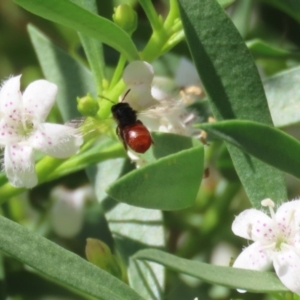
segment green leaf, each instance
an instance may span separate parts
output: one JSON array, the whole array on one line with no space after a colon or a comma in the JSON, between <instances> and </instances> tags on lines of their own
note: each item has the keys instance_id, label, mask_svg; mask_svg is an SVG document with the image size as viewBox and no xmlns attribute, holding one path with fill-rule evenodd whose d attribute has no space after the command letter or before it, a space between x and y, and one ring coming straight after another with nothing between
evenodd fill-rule
<instances>
[{"instance_id":1,"label":"green leaf","mask_svg":"<svg viewBox=\"0 0 300 300\"><path fill-rule=\"evenodd\" d=\"M200 185L203 173L203 145L198 141L187 137L171 134L153 133L154 144L151 150L146 153L147 160L152 162L123 176L107 189L107 193L116 200L140 207L167 210L176 210L185 208L193 205Z\"/></svg>"},{"instance_id":2,"label":"green leaf","mask_svg":"<svg viewBox=\"0 0 300 300\"><path fill-rule=\"evenodd\" d=\"M217 120L230 119L248 119L272 125L271 118L261 81L252 57L243 40L227 15L215 0L179 0L179 5L188 44L199 74L211 103L212 109ZM284 178L282 173L255 159L228 144L227 146L239 177L251 202L255 206L259 206L261 199L270 197L277 202L287 197ZM266 178L265 182L260 181L262 177Z\"/></svg>"},{"instance_id":3,"label":"green leaf","mask_svg":"<svg viewBox=\"0 0 300 300\"><path fill-rule=\"evenodd\" d=\"M286 292L288 291L279 280L275 274L271 272L263 272L248 270L226 267L217 266L195 261L180 258L162 251L151 249L146 250L141 250L134 255L133 259L152 261L163 265L172 270L198 278L206 282L226 286L232 288L237 288L246 290L252 292L264 292L268 293L275 292Z\"/></svg>"},{"instance_id":4,"label":"green leaf","mask_svg":"<svg viewBox=\"0 0 300 300\"><path fill-rule=\"evenodd\" d=\"M249 41L246 43L253 56L256 58L277 58L277 59L281 58L285 59L294 56L299 58L299 54L288 51L275 46L264 41L259 39L256 39Z\"/></svg>"},{"instance_id":5,"label":"green leaf","mask_svg":"<svg viewBox=\"0 0 300 300\"><path fill-rule=\"evenodd\" d=\"M95 86L97 86L97 93L100 94L102 93L102 84L105 77L104 71L105 67L104 56L103 51L103 47L101 42L93 38L90 38L79 32L79 36L87 58L94 78ZM71 0L76 4L81 6L85 9L97 15L97 6L95 0L90 1L76 0Z\"/></svg>"},{"instance_id":6,"label":"green leaf","mask_svg":"<svg viewBox=\"0 0 300 300\"><path fill-rule=\"evenodd\" d=\"M269 164L276 168L300 178L300 142L287 134L279 130L267 125L255 122L240 120L234 120L198 125L208 132L213 134L244 151ZM269 178L261 178L261 181L266 184Z\"/></svg>"},{"instance_id":7,"label":"green leaf","mask_svg":"<svg viewBox=\"0 0 300 300\"><path fill-rule=\"evenodd\" d=\"M164 268L156 264L132 261L130 257L138 250L154 246L163 248L165 245L165 239L163 225L163 216L161 211L157 210L152 210L131 206L123 203L119 203L109 197L104 193L104 189L118 178L126 167L126 162L124 158L108 160L101 163L97 164L97 172L95 173L89 168L88 173L95 186L96 195L98 200L104 209L109 228L113 235L117 250L121 255L127 266L128 276L130 286L146 299L151 299L156 300L162 298L164 283Z\"/></svg>"},{"instance_id":8,"label":"green leaf","mask_svg":"<svg viewBox=\"0 0 300 300\"><path fill-rule=\"evenodd\" d=\"M41 66L46 79L56 84L59 88L57 96L57 103L64 121L68 121L72 119L80 116L80 115L76 108L77 104L76 99L77 97L86 95L88 92L96 96L96 91L92 76L89 70L81 64L75 60L68 54L56 46L45 36L33 26L29 24L28 29L30 37L38 57L39 62Z\"/></svg>"},{"instance_id":9,"label":"green leaf","mask_svg":"<svg viewBox=\"0 0 300 300\"><path fill-rule=\"evenodd\" d=\"M109 20L92 13L73 3L67 0L53 0L49 1L39 0L13 0L19 5L25 9L46 19L63 25L104 43L112 47L121 53L129 60L140 59L136 48L128 34L115 24Z\"/></svg>"},{"instance_id":10,"label":"green leaf","mask_svg":"<svg viewBox=\"0 0 300 300\"><path fill-rule=\"evenodd\" d=\"M126 299L131 300L135 299L139 300L143 299L125 284L102 270L76 255L64 249L52 242L1 216L0 217L0 225L2 229L0 233L0 249L4 252L19 260L40 272L40 273L57 282L79 292L97 299L110 300L122 300Z\"/></svg>"},{"instance_id":11,"label":"green leaf","mask_svg":"<svg viewBox=\"0 0 300 300\"><path fill-rule=\"evenodd\" d=\"M264 85L271 113L275 126L279 127L283 127L292 125L296 124L300 122L300 115L299 111L300 95L299 83L300 71L300 67L296 67L280 73L273 76L264 80Z\"/></svg>"}]
</instances>

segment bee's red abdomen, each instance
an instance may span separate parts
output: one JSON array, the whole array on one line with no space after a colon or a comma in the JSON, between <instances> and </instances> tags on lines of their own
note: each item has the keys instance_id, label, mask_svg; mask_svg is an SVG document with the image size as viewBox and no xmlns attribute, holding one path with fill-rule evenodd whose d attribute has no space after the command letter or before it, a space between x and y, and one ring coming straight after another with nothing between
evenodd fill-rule
<instances>
[{"instance_id":1,"label":"bee's red abdomen","mask_svg":"<svg viewBox=\"0 0 300 300\"><path fill-rule=\"evenodd\" d=\"M147 128L143 125L141 121L138 120L135 124L125 126L122 130L123 132L123 136L126 144L133 150L138 153L145 153L150 147L153 142L150 133Z\"/></svg>"}]
</instances>

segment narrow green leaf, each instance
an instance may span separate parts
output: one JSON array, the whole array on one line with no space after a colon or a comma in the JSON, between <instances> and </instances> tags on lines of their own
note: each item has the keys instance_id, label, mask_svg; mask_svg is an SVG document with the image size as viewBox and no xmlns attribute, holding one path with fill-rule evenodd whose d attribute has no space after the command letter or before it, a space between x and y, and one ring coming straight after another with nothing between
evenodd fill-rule
<instances>
[{"instance_id":1,"label":"narrow green leaf","mask_svg":"<svg viewBox=\"0 0 300 300\"><path fill-rule=\"evenodd\" d=\"M299 111L300 95L299 83L300 73L300 67L296 67L283 72L281 72L271 77L264 80L264 85L271 113L275 126L279 127L283 127L292 125L296 124L300 122L300 109Z\"/></svg>"},{"instance_id":2,"label":"narrow green leaf","mask_svg":"<svg viewBox=\"0 0 300 300\"><path fill-rule=\"evenodd\" d=\"M104 56L103 51L103 47L101 42L93 38L88 37L82 33L78 33L83 47L90 66L91 70L93 74L95 85L97 88L97 94L102 94L102 84L105 77L104 71L105 67ZM97 6L95 0L90 1L76 0L71 0L76 4L81 6L85 9L97 15Z\"/></svg>"},{"instance_id":3,"label":"narrow green leaf","mask_svg":"<svg viewBox=\"0 0 300 300\"><path fill-rule=\"evenodd\" d=\"M132 261L130 257L138 250L154 246L163 248L165 245L165 239L163 225L163 216L161 211L157 210L152 210L131 206L123 203L119 203L107 196L104 191L107 186L115 181L122 173L128 162L123 158L108 160L101 163L97 164L97 172L93 172L89 167L88 174L94 184L97 198L103 207L110 231L113 233L114 240L118 251L127 265L128 277L130 286L143 297L146 299L156 300L162 298L164 283L164 267L152 263L148 263Z\"/></svg>"},{"instance_id":4,"label":"narrow green leaf","mask_svg":"<svg viewBox=\"0 0 300 300\"><path fill-rule=\"evenodd\" d=\"M229 119L248 119L272 125L272 122L261 81L252 57L243 40L227 15L217 2L212 0L179 0L179 5L188 44L195 63L210 101L214 115L218 120ZM258 206L263 198L270 197L277 202L286 197L285 181L282 173L232 147L228 144L227 146L238 174L250 200L254 206ZM265 182L260 181L262 177L266 178Z\"/></svg>"},{"instance_id":5,"label":"narrow green leaf","mask_svg":"<svg viewBox=\"0 0 300 300\"><path fill-rule=\"evenodd\" d=\"M80 115L76 108L77 106L76 97L83 96L89 93L96 95L96 91L92 76L89 70L78 62L65 52L56 46L45 36L33 26L29 24L28 29L30 37L38 57L39 62L41 66L46 79L56 84L59 88L57 96L57 103L64 121L68 121L72 119L80 116Z\"/></svg>"},{"instance_id":6,"label":"narrow green leaf","mask_svg":"<svg viewBox=\"0 0 300 300\"><path fill-rule=\"evenodd\" d=\"M140 59L136 48L128 34L115 24L109 20L92 13L73 3L67 0L53 0L49 1L39 0L14 0L18 5L31 12L51 21L58 23L82 33L92 38L94 38L112 47L124 55L129 60Z\"/></svg>"},{"instance_id":7,"label":"narrow green leaf","mask_svg":"<svg viewBox=\"0 0 300 300\"><path fill-rule=\"evenodd\" d=\"M199 126L208 132L213 134L244 151L250 154L276 168L300 178L300 142L287 134L273 127L263 124L255 122L240 120L232 120L206 124L202 124ZM262 181L267 184L266 180L271 178L261 178Z\"/></svg>"},{"instance_id":8,"label":"narrow green leaf","mask_svg":"<svg viewBox=\"0 0 300 300\"><path fill-rule=\"evenodd\" d=\"M131 300L140 300L144 299L137 294L124 283L83 259L77 255L64 249L52 242L1 216L0 217L0 226L2 229L0 233L0 249L4 252L12 256L35 269L42 274L55 281L70 288L86 295L105 300L122 300L126 299Z\"/></svg>"},{"instance_id":9,"label":"narrow green leaf","mask_svg":"<svg viewBox=\"0 0 300 300\"><path fill-rule=\"evenodd\" d=\"M277 47L262 40L258 39L253 39L255 40L251 40L246 43L253 56L256 58L283 58L285 59L291 57L298 57L299 59L299 53L294 53L284 49Z\"/></svg>"},{"instance_id":10,"label":"narrow green leaf","mask_svg":"<svg viewBox=\"0 0 300 300\"><path fill-rule=\"evenodd\" d=\"M159 250L149 249L147 250L142 250L136 253L133 257L133 259L152 261L163 265L172 270L198 278L206 282L225 286L233 288L238 288L253 292L264 292L268 293L273 292L284 292L288 291L279 280L275 274L271 272L263 272L226 267L217 266L195 261L179 258L175 256Z\"/></svg>"},{"instance_id":11,"label":"narrow green leaf","mask_svg":"<svg viewBox=\"0 0 300 300\"><path fill-rule=\"evenodd\" d=\"M154 144L151 150L146 155L152 163L131 172L122 177L107 189L107 193L116 200L140 207L167 210L173 210L182 209L193 205L200 185L203 173L203 145L198 141L187 137L170 134L153 133Z\"/></svg>"}]
</instances>

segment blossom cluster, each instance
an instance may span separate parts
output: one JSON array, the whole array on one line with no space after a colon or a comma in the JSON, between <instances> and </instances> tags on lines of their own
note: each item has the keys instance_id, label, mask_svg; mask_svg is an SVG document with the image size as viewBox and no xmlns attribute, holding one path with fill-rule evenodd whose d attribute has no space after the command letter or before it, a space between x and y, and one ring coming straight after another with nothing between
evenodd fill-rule
<instances>
[{"instance_id":1,"label":"blossom cluster","mask_svg":"<svg viewBox=\"0 0 300 300\"><path fill-rule=\"evenodd\" d=\"M0 147L4 149L4 170L8 179L13 186L31 188L35 186L38 181L35 169L34 149L46 154L58 158L66 158L76 153L83 141L81 136L77 133L76 129L66 125L54 124L45 122L46 119L51 109L54 104L58 86L46 80L38 80L31 83L26 89L22 95L20 91L20 76L10 78L3 83L0 92Z\"/></svg>"},{"instance_id":2,"label":"blossom cluster","mask_svg":"<svg viewBox=\"0 0 300 300\"><path fill-rule=\"evenodd\" d=\"M154 78L154 71L152 66L148 63L144 61L132 61L125 69L123 75L123 80L127 88L131 92L126 95L126 99L124 99L134 110L138 112L138 117L142 122L150 131L154 131L178 134L180 135L200 137L200 132L192 127L192 125L196 118L195 113L187 109L186 98L179 93L175 93L169 90L165 80L160 78ZM129 149L128 151L128 155L136 164L139 167L147 163L140 155ZM162 80L163 84L160 84L160 80Z\"/></svg>"},{"instance_id":3,"label":"blossom cluster","mask_svg":"<svg viewBox=\"0 0 300 300\"><path fill-rule=\"evenodd\" d=\"M268 207L270 212L270 216L259 210L255 209L248 209L239 214L235 219L232 225L232 229L235 234L246 239L254 241L250 246L246 247L242 253L238 256L232 267L263 271L267 269L273 264L276 273L280 280L288 289L300 296L300 204L300 200L296 200L284 203L274 213L274 202L270 199L264 199L261 203L263 207Z\"/></svg>"}]
</instances>

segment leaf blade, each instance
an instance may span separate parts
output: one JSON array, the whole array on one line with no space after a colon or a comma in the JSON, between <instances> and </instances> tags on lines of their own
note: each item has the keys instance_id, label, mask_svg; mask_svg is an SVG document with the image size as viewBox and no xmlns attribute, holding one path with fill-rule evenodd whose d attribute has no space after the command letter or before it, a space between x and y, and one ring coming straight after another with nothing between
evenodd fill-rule
<instances>
[{"instance_id":1,"label":"leaf blade","mask_svg":"<svg viewBox=\"0 0 300 300\"><path fill-rule=\"evenodd\" d=\"M230 121L225 121L209 124L200 125L200 127L211 133L216 135L227 142L252 155L274 167L291 174L300 179L300 159L299 155L300 151L300 142L287 134L267 125L256 122L241 120L232 120Z\"/></svg>"},{"instance_id":2,"label":"leaf blade","mask_svg":"<svg viewBox=\"0 0 300 300\"><path fill-rule=\"evenodd\" d=\"M166 210L176 210L188 207L193 205L202 179L204 164L204 154L203 145L197 140L183 136L163 133L153 133L154 146L146 154L152 162L123 176L108 188L107 193L116 200L122 202L139 207Z\"/></svg>"},{"instance_id":3,"label":"leaf blade","mask_svg":"<svg viewBox=\"0 0 300 300\"><path fill-rule=\"evenodd\" d=\"M185 0L179 0L179 6L188 44L212 107L213 112L218 120L229 119L248 119L268 124L272 124L271 118L261 81L253 60L243 40L229 18L216 1L206 0L195 1ZM227 146L238 174L252 205L259 207L261 199L272 197L276 203L287 197L283 174L256 159L245 154L228 144ZM273 179L261 182L261 177Z\"/></svg>"},{"instance_id":4,"label":"leaf blade","mask_svg":"<svg viewBox=\"0 0 300 300\"><path fill-rule=\"evenodd\" d=\"M92 38L94 38L114 48L118 51L124 54L129 61L140 58L136 48L132 41L126 32L112 22L104 18L90 12L67 0L54 0L50 1L38 0L33 0L29 1L25 0L13 0L19 5L32 13L80 32Z\"/></svg>"},{"instance_id":5,"label":"leaf blade","mask_svg":"<svg viewBox=\"0 0 300 300\"><path fill-rule=\"evenodd\" d=\"M224 267L212 265L196 261L189 260L177 257L159 250L148 249L146 250L142 250L136 253L133 257L134 259L154 261L167 267L175 271L183 273L200 279L207 282L224 286L243 289L254 292L286 292L287 290L273 272L264 272L240 269L228 267Z\"/></svg>"},{"instance_id":6,"label":"leaf blade","mask_svg":"<svg viewBox=\"0 0 300 300\"><path fill-rule=\"evenodd\" d=\"M49 278L87 295L105 300L113 300L129 299L144 300L125 284L97 267L79 257L79 256L64 249L50 241L5 218L0 215L0 227L6 230L0 231L0 249L6 253L27 264Z\"/></svg>"},{"instance_id":7,"label":"leaf blade","mask_svg":"<svg viewBox=\"0 0 300 300\"><path fill-rule=\"evenodd\" d=\"M89 70L74 59L64 51L56 46L43 34L35 27L31 25L28 26L28 31L39 61L46 79L58 85L59 87L57 98L57 104L64 120L65 121L69 121L74 118L81 116L76 107L76 97L85 95L89 92L93 95L97 95L92 76Z\"/></svg>"}]
</instances>

